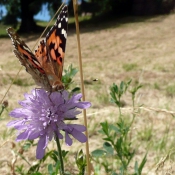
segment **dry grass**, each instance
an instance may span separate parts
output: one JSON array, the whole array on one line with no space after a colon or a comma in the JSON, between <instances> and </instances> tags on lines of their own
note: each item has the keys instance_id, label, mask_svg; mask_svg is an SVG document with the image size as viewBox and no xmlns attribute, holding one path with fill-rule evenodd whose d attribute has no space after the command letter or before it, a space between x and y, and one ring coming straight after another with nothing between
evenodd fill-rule
<instances>
[{"instance_id":1,"label":"dry grass","mask_svg":"<svg viewBox=\"0 0 175 175\"><path fill-rule=\"evenodd\" d=\"M92 102L92 108L87 111L88 114L90 151L102 146L102 140L97 131L100 129L100 122L107 120L112 123L116 122L118 112L117 108L109 103L109 87L113 82L118 83L124 80L132 79L132 85L138 82L144 85L137 95L136 102L138 106L143 104L145 108L141 108L137 115L131 131L132 139L134 147L139 148L136 153L136 160L143 158L144 154L148 151L147 162L142 174L164 174L167 172L171 173L175 172L175 168L174 155L167 157L166 161L156 170L158 162L172 150L175 144L175 137L174 130L175 121L171 114L159 110L164 109L170 111L174 111L175 97L175 85L174 81L175 75L175 39L174 35L175 31L175 15L173 15L155 17L143 21L126 23L125 24L114 22L109 25L113 26L108 28L103 28L103 24L97 28L93 27L86 29L82 29L81 39L81 43L83 62L84 78L86 82L85 86L86 90L86 100ZM10 79L14 77L20 67L19 63L12 52L11 39L0 39L0 51L1 55L0 64L0 72L1 76L0 83L1 88L0 97L2 98L8 87L11 81ZM6 124L10 119L7 114L10 110L18 106L17 101L23 98L23 93L28 92L35 86L30 76L23 69L18 78L26 82L21 86L13 85L6 97L9 103L8 111L4 113L0 131L2 135L0 139L2 145L7 139L12 140L8 133L11 132L6 128ZM70 31L67 44L65 63L65 67L72 63L76 67L78 67L76 34ZM9 143L0 147L1 161L13 157ZM129 121L131 114L131 98L127 94L124 99L126 105L122 110ZM85 146L75 142L71 149L64 145L64 149L69 150L73 153L77 151L77 147ZM0 174L10 172L5 162L0 169ZM25 40L31 48L34 46L36 39L32 40L29 36ZM74 80L79 86L80 82L78 74ZM35 161L35 151L33 153L31 160ZM92 82L91 80L98 77L99 81ZM151 108L159 109L157 111ZM147 110L150 106L151 110ZM50 148L53 146L51 143Z\"/></svg>"}]
</instances>

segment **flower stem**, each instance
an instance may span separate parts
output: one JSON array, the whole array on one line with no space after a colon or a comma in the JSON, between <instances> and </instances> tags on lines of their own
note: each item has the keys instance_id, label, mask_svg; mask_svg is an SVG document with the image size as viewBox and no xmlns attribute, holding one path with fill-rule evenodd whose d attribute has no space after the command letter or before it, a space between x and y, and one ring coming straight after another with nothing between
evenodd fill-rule
<instances>
[{"instance_id":1,"label":"flower stem","mask_svg":"<svg viewBox=\"0 0 175 175\"><path fill-rule=\"evenodd\" d=\"M57 144L58 154L60 162L60 175L64 175L64 164L62 154L60 142L57 136L57 134L55 134L55 139Z\"/></svg>"}]
</instances>

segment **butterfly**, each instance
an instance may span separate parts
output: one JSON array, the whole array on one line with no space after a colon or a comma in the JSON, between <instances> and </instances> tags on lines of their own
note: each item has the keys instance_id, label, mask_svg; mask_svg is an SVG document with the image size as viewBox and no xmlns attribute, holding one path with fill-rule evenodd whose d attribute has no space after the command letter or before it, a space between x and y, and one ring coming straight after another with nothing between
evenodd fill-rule
<instances>
[{"instance_id":1,"label":"butterfly","mask_svg":"<svg viewBox=\"0 0 175 175\"><path fill-rule=\"evenodd\" d=\"M66 43L68 23L68 9L66 5L65 5L58 16L56 21L54 25L47 34L45 39L41 41L36 51L35 52L34 54L25 43L18 35L14 30L13 28L9 28L8 27L7 32L11 39L15 49L14 48L14 53L19 60L23 66L25 66L27 72L32 75L32 77L34 80L36 84L40 86L46 90L51 92L56 91L63 90L64 88L62 81L61 82L63 67L64 59Z\"/></svg>"}]
</instances>

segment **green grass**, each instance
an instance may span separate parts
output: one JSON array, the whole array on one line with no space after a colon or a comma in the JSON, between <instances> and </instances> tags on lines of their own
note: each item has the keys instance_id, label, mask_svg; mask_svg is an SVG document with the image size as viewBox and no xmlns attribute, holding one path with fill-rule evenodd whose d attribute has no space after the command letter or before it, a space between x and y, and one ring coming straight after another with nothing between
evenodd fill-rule
<instances>
[{"instance_id":1,"label":"green grass","mask_svg":"<svg viewBox=\"0 0 175 175\"><path fill-rule=\"evenodd\" d=\"M170 96L174 97L175 93L175 84L171 85L168 85L165 90L167 95Z\"/></svg>"},{"instance_id":2,"label":"green grass","mask_svg":"<svg viewBox=\"0 0 175 175\"><path fill-rule=\"evenodd\" d=\"M152 137L153 133L153 127L151 126L147 126L149 127L145 127L142 131L138 132L138 139L141 141L150 141Z\"/></svg>"},{"instance_id":3,"label":"green grass","mask_svg":"<svg viewBox=\"0 0 175 175\"><path fill-rule=\"evenodd\" d=\"M155 89L160 90L160 85L156 82L155 81L154 85L153 85Z\"/></svg>"},{"instance_id":4,"label":"green grass","mask_svg":"<svg viewBox=\"0 0 175 175\"><path fill-rule=\"evenodd\" d=\"M31 77L30 80L29 80L25 78L20 78L19 76L14 80L12 79L14 78L8 75L8 77L2 77L1 80L3 84L4 85L11 84L12 81L13 83L14 84L18 86L25 87L26 87L34 85L34 83Z\"/></svg>"},{"instance_id":5,"label":"green grass","mask_svg":"<svg viewBox=\"0 0 175 175\"><path fill-rule=\"evenodd\" d=\"M30 82L26 79L24 79L17 77L19 78L16 78L13 84L20 86L21 86L25 87L30 86L34 84Z\"/></svg>"},{"instance_id":6,"label":"green grass","mask_svg":"<svg viewBox=\"0 0 175 175\"><path fill-rule=\"evenodd\" d=\"M126 64L122 64L124 65L122 66L124 70L128 72L129 71L135 70L138 66L136 63L129 63L131 64L127 63Z\"/></svg>"},{"instance_id":7,"label":"green grass","mask_svg":"<svg viewBox=\"0 0 175 175\"><path fill-rule=\"evenodd\" d=\"M109 105L110 104L109 100L109 96L108 96L107 92L99 92L99 94L98 92L96 96L97 98L100 103L100 104L104 104L107 105L108 104Z\"/></svg>"}]
</instances>

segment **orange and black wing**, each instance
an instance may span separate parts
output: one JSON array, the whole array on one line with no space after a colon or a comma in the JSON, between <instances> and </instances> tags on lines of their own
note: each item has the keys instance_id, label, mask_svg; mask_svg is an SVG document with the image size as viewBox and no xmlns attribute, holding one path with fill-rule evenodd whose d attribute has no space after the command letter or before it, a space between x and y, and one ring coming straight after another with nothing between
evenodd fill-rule
<instances>
[{"instance_id":1,"label":"orange and black wing","mask_svg":"<svg viewBox=\"0 0 175 175\"><path fill-rule=\"evenodd\" d=\"M46 49L48 53L48 60L52 65L51 67L54 74L55 75L57 76L59 81L61 81L63 69L64 59L66 44L67 35L68 23L68 10L67 6L64 6L61 11L54 25L51 29L46 36ZM62 89L60 88L58 83L58 85L56 85L58 89ZM56 82L55 84L57 84Z\"/></svg>"},{"instance_id":2,"label":"orange and black wing","mask_svg":"<svg viewBox=\"0 0 175 175\"><path fill-rule=\"evenodd\" d=\"M33 79L35 80L36 84L46 89L50 89L50 85L46 74L40 63L32 52L22 39L20 38L13 28L9 28L8 27L7 32L11 39L14 46L15 47L14 52L16 56L19 60L23 66L25 66L27 72L32 75Z\"/></svg>"}]
</instances>

